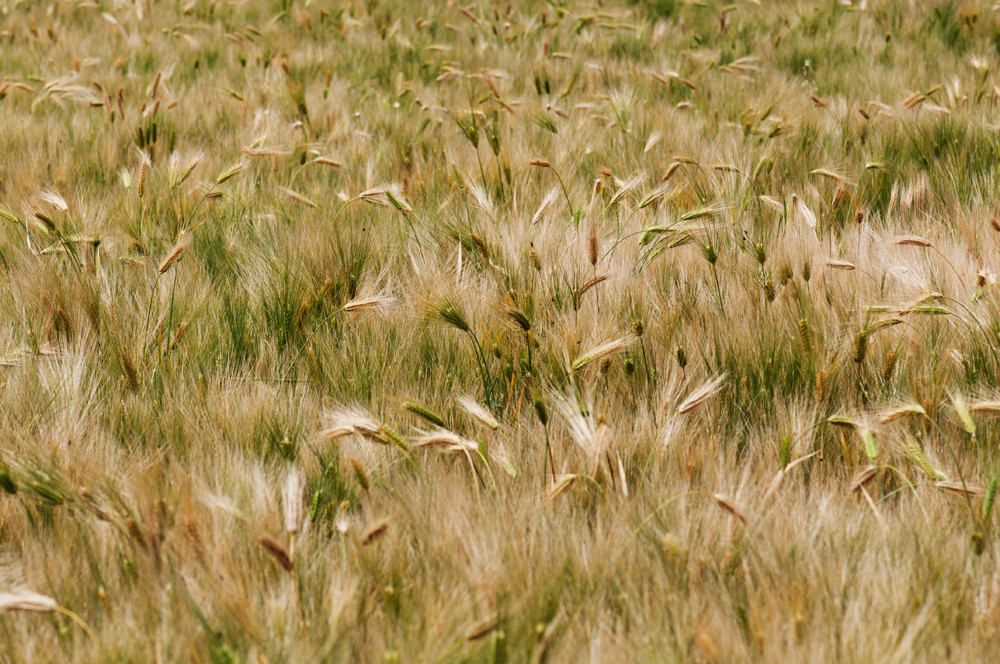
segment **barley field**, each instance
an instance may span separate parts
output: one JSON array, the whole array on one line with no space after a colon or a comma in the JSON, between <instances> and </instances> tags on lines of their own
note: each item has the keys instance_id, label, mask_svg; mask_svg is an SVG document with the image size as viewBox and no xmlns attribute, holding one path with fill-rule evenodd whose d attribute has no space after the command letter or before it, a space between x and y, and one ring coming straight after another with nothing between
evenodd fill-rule
<instances>
[{"instance_id":1,"label":"barley field","mask_svg":"<svg viewBox=\"0 0 1000 664\"><path fill-rule=\"evenodd\" d=\"M0 1L0 662L991 662L1000 654L1000 389L1000 9L989 2L561 0L461 4L443 0Z\"/></svg>"}]
</instances>

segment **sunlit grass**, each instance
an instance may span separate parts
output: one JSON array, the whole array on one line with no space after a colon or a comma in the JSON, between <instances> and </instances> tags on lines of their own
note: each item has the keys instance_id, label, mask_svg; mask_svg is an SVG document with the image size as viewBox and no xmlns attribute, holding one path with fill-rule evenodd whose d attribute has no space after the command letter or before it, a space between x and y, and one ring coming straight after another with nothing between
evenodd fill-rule
<instances>
[{"instance_id":1,"label":"sunlit grass","mask_svg":"<svg viewBox=\"0 0 1000 664\"><path fill-rule=\"evenodd\" d=\"M1000 351L997 16L988 3L848 3L533 2L465 6L440 2L29 2L0 3L0 661L899 661L990 661L1000 648L1000 576L996 573Z\"/></svg>"}]
</instances>

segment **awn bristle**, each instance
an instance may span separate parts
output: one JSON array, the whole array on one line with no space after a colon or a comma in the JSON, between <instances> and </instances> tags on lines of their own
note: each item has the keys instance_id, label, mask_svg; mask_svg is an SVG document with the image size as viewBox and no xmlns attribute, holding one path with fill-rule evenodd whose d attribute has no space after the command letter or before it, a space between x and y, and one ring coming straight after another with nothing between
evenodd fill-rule
<instances>
[{"instance_id":1,"label":"awn bristle","mask_svg":"<svg viewBox=\"0 0 1000 664\"><path fill-rule=\"evenodd\" d=\"M546 493L546 499L551 502L567 491L572 484L574 483L578 476L575 474L567 473L559 476L547 490Z\"/></svg>"},{"instance_id":2,"label":"awn bristle","mask_svg":"<svg viewBox=\"0 0 1000 664\"><path fill-rule=\"evenodd\" d=\"M626 348L631 344L632 340L626 337L622 337L599 345L581 354L571 365L572 370L578 370L591 363L617 353Z\"/></svg>"},{"instance_id":3,"label":"awn bristle","mask_svg":"<svg viewBox=\"0 0 1000 664\"><path fill-rule=\"evenodd\" d=\"M442 447L447 451L453 453L470 453L478 451L478 445L473 441L462 437L446 429L440 428L432 432L420 436L414 441L413 446L418 448L423 447Z\"/></svg>"},{"instance_id":4,"label":"awn bristle","mask_svg":"<svg viewBox=\"0 0 1000 664\"><path fill-rule=\"evenodd\" d=\"M906 404L883 413L879 421L882 424L887 424L906 417L910 415L918 415L922 416L926 414L925 409L918 404Z\"/></svg>"},{"instance_id":5,"label":"awn bristle","mask_svg":"<svg viewBox=\"0 0 1000 664\"><path fill-rule=\"evenodd\" d=\"M709 380L693 390L683 402L678 406L677 413L684 414L693 411L702 405L718 393L721 389L727 374L723 374Z\"/></svg>"},{"instance_id":6,"label":"awn bristle","mask_svg":"<svg viewBox=\"0 0 1000 664\"><path fill-rule=\"evenodd\" d=\"M494 430L499 429L500 424L497 420L486 408L470 397L466 396L462 396L458 398L459 404L465 409L468 414L481 423L489 428Z\"/></svg>"},{"instance_id":7,"label":"awn bristle","mask_svg":"<svg viewBox=\"0 0 1000 664\"><path fill-rule=\"evenodd\" d=\"M394 298L390 296L385 296L378 295L374 296L359 297L352 300L343 305L342 309L345 311L354 311L385 306L394 302Z\"/></svg>"},{"instance_id":8,"label":"awn bristle","mask_svg":"<svg viewBox=\"0 0 1000 664\"><path fill-rule=\"evenodd\" d=\"M817 219L815 214L800 200L796 194L792 194L792 213L795 219L805 224L810 228L815 229L817 225Z\"/></svg>"},{"instance_id":9,"label":"awn bristle","mask_svg":"<svg viewBox=\"0 0 1000 664\"><path fill-rule=\"evenodd\" d=\"M354 434L372 442L380 444L388 444L390 441L381 425L373 419L357 411L342 411L331 415L332 425L321 434L326 438L333 439Z\"/></svg>"}]
</instances>

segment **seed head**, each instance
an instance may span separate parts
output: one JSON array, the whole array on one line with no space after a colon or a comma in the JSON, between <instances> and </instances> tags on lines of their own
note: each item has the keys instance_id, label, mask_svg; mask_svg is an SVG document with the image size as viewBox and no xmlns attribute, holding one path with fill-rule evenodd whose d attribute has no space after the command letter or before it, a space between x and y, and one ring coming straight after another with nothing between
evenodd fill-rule
<instances>
[{"instance_id":1,"label":"seed head","mask_svg":"<svg viewBox=\"0 0 1000 664\"><path fill-rule=\"evenodd\" d=\"M542 268L542 264L538 255L534 247L533 243L531 243L530 254L532 265L536 271L540 272Z\"/></svg>"},{"instance_id":2,"label":"seed head","mask_svg":"<svg viewBox=\"0 0 1000 664\"><path fill-rule=\"evenodd\" d=\"M289 555L281 545L269 537L265 536L259 536L258 541L261 545L278 563L286 571L290 573L294 571L294 564Z\"/></svg>"},{"instance_id":3,"label":"seed head","mask_svg":"<svg viewBox=\"0 0 1000 664\"><path fill-rule=\"evenodd\" d=\"M693 411L710 399L719 392L727 374L723 374L706 382L691 392L685 400L678 406L677 413L684 414Z\"/></svg>"},{"instance_id":4,"label":"seed head","mask_svg":"<svg viewBox=\"0 0 1000 664\"><path fill-rule=\"evenodd\" d=\"M442 322L455 328L463 332L469 332L470 328L468 321L458 305L450 301L446 301L435 308L433 315Z\"/></svg>"},{"instance_id":5,"label":"seed head","mask_svg":"<svg viewBox=\"0 0 1000 664\"><path fill-rule=\"evenodd\" d=\"M388 529L390 523L388 518L383 518L370 525L365 531L361 539L361 545L366 546L371 544L383 536L384 536Z\"/></svg>"},{"instance_id":6,"label":"seed head","mask_svg":"<svg viewBox=\"0 0 1000 664\"><path fill-rule=\"evenodd\" d=\"M508 316L522 331L526 332L530 331L532 326L530 320L520 311L516 309L510 309L506 312Z\"/></svg>"},{"instance_id":7,"label":"seed head","mask_svg":"<svg viewBox=\"0 0 1000 664\"><path fill-rule=\"evenodd\" d=\"M543 427L547 426L549 420L547 408L540 394L536 393L533 394L533 404L537 418Z\"/></svg>"},{"instance_id":8,"label":"seed head","mask_svg":"<svg viewBox=\"0 0 1000 664\"><path fill-rule=\"evenodd\" d=\"M163 274L169 270L181 257L186 249L186 245L179 243L163 261L158 270L159 274Z\"/></svg>"},{"instance_id":9,"label":"seed head","mask_svg":"<svg viewBox=\"0 0 1000 664\"><path fill-rule=\"evenodd\" d=\"M924 238L917 236L906 236L896 240L896 245L909 246L932 247L932 243Z\"/></svg>"},{"instance_id":10,"label":"seed head","mask_svg":"<svg viewBox=\"0 0 1000 664\"><path fill-rule=\"evenodd\" d=\"M892 378L896 363L896 355L893 350L889 350L886 355L882 374L883 382L888 383Z\"/></svg>"},{"instance_id":11,"label":"seed head","mask_svg":"<svg viewBox=\"0 0 1000 664\"><path fill-rule=\"evenodd\" d=\"M828 379L828 375L826 371L820 371L817 375L815 388L816 402L822 402L825 398Z\"/></svg>"},{"instance_id":12,"label":"seed head","mask_svg":"<svg viewBox=\"0 0 1000 664\"><path fill-rule=\"evenodd\" d=\"M767 279L764 285L764 291L766 298L768 302L773 302L776 295L776 290L775 285L771 279Z\"/></svg>"},{"instance_id":13,"label":"seed head","mask_svg":"<svg viewBox=\"0 0 1000 664\"><path fill-rule=\"evenodd\" d=\"M806 352L812 352L812 334L807 321L804 319L800 319L798 324L799 326L800 336Z\"/></svg>"},{"instance_id":14,"label":"seed head","mask_svg":"<svg viewBox=\"0 0 1000 664\"><path fill-rule=\"evenodd\" d=\"M28 590L22 590L13 592L0 592L0 613L7 612L16 612L50 613L58 610L58 603L50 597Z\"/></svg>"},{"instance_id":15,"label":"seed head","mask_svg":"<svg viewBox=\"0 0 1000 664\"><path fill-rule=\"evenodd\" d=\"M866 331L861 331L856 334L855 342L854 361L859 364L863 362L866 356L868 335L867 335Z\"/></svg>"},{"instance_id":16,"label":"seed head","mask_svg":"<svg viewBox=\"0 0 1000 664\"><path fill-rule=\"evenodd\" d=\"M243 162L239 162L220 173L216 180L216 185L220 185L232 178L242 171L245 165Z\"/></svg>"},{"instance_id":17,"label":"seed head","mask_svg":"<svg viewBox=\"0 0 1000 664\"><path fill-rule=\"evenodd\" d=\"M444 427L445 423L443 417L421 405L414 402L407 401L403 403L405 409L427 421L439 427Z\"/></svg>"}]
</instances>

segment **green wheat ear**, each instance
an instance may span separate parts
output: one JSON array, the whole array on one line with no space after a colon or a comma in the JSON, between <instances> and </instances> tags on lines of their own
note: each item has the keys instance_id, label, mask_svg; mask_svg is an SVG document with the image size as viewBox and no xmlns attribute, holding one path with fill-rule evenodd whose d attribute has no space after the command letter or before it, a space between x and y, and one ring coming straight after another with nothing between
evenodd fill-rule
<instances>
[{"instance_id":1,"label":"green wheat ear","mask_svg":"<svg viewBox=\"0 0 1000 664\"><path fill-rule=\"evenodd\" d=\"M434 312L435 316L441 321L463 332L469 332L470 326L464 314L458 306L453 302L449 301L437 306Z\"/></svg>"},{"instance_id":2,"label":"green wheat ear","mask_svg":"<svg viewBox=\"0 0 1000 664\"><path fill-rule=\"evenodd\" d=\"M431 423L441 427L445 427L445 421L440 415L414 402L408 401L403 404L405 409Z\"/></svg>"}]
</instances>

